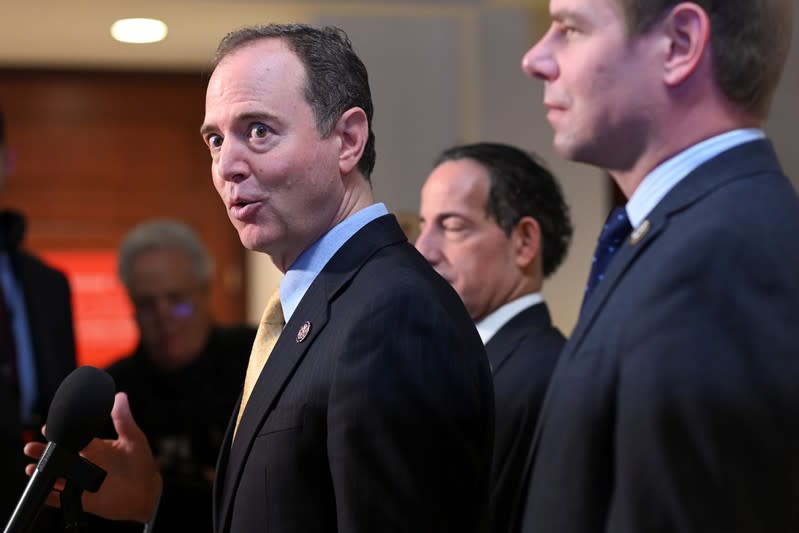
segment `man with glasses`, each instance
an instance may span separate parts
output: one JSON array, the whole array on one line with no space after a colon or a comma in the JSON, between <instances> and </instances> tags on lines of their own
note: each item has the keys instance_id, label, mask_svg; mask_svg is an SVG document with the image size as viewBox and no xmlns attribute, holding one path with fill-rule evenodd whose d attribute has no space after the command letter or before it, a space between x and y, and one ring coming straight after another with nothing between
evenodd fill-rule
<instances>
[{"instance_id":1,"label":"man with glasses","mask_svg":"<svg viewBox=\"0 0 799 533\"><path fill-rule=\"evenodd\" d=\"M193 230L186 224L170 220L154 220L137 225L124 238L119 251L118 271L133 306L141 340L134 352L107 368L116 383L117 390L128 394L134 416L146 435L157 461L170 495L160 503L159 524L168 531L184 530L196 532L211 531L211 490L217 456L228 420L239 392L256 329L248 327L221 327L213 323L210 306L210 286L213 264L205 247ZM119 523L105 523L99 531L128 531L129 526Z\"/></svg>"}]
</instances>

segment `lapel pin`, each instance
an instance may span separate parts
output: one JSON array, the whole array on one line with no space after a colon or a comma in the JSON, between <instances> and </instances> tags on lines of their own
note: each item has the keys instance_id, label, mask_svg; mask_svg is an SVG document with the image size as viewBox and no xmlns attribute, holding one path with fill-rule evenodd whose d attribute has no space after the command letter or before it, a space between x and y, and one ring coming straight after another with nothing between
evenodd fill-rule
<instances>
[{"instance_id":1,"label":"lapel pin","mask_svg":"<svg viewBox=\"0 0 799 533\"><path fill-rule=\"evenodd\" d=\"M633 231L630 237L630 241L631 245L635 245L643 239L643 238L648 232L650 228L650 223L648 219L646 219Z\"/></svg>"},{"instance_id":2,"label":"lapel pin","mask_svg":"<svg viewBox=\"0 0 799 533\"><path fill-rule=\"evenodd\" d=\"M300 328L297 333L296 338L296 342L299 343L303 342L305 340L311 329L311 325L310 321L306 321Z\"/></svg>"}]
</instances>

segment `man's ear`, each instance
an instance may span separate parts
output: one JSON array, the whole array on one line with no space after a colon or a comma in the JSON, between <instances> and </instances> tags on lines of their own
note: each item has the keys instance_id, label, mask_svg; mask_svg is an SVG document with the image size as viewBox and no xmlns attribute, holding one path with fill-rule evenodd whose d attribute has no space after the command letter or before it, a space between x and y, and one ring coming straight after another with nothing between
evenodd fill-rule
<instances>
[{"instance_id":1,"label":"man's ear","mask_svg":"<svg viewBox=\"0 0 799 533\"><path fill-rule=\"evenodd\" d=\"M344 112L339 119L336 125L334 132L340 138L339 159L339 166L342 175L347 175L356 167L362 156L368 137L368 121L365 113L360 107L353 107Z\"/></svg>"},{"instance_id":2,"label":"man's ear","mask_svg":"<svg viewBox=\"0 0 799 533\"><path fill-rule=\"evenodd\" d=\"M675 86L684 82L704 63L708 68L712 68L711 64L705 60L709 59L711 27L709 17L703 8L693 2L683 2L673 7L662 23L662 28L666 35L670 46L664 58L664 79L668 85Z\"/></svg>"},{"instance_id":3,"label":"man's ear","mask_svg":"<svg viewBox=\"0 0 799 533\"><path fill-rule=\"evenodd\" d=\"M530 216L523 216L516 224L511 233L511 238L513 245L514 258L516 265L523 269L529 267L536 259L539 256L541 248L541 232L540 227L536 219Z\"/></svg>"}]
</instances>

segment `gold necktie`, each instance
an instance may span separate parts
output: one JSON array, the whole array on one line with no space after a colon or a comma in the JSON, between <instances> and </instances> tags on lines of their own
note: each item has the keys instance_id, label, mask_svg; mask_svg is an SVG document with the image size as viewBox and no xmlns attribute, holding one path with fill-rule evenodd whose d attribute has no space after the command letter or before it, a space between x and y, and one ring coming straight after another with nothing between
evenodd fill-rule
<instances>
[{"instance_id":1,"label":"gold necktie","mask_svg":"<svg viewBox=\"0 0 799 533\"><path fill-rule=\"evenodd\" d=\"M269 356L281 333L284 325L284 320L278 286L270 297L263 312L252 348L244 383L242 398L234 432L234 439L243 413L249 398Z\"/></svg>"}]
</instances>

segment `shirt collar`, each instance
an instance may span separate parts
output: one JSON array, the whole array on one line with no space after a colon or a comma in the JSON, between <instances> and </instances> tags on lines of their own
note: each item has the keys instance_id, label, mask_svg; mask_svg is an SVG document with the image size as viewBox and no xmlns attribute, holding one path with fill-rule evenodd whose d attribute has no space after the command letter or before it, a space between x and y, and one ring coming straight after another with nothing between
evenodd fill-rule
<instances>
[{"instance_id":1,"label":"shirt collar","mask_svg":"<svg viewBox=\"0 0 799 533\"><path fill-rule=\"evenodd\" d=\"M510 320L522 311L544 301L539 292L524 295L501 306L475 324L484 345L496 334L496 332Z\"/></svg>"},{"instance_id":2,"label":"shirt collar","mask_svg":"<svg viewBox=\"0 0 799 533\"><path fill-rule=\"evenodd\" d=\"M384 203L376 203L354 213L336 225L309 247L298 257L285 274L280 284L280 297L285 321L288 322L308 289L315 279L335 253L356 233L364 226L373 220L389 213Z\"/></svg>"},{"instance_id":3,"label":"shirt collar","mask_svg":"<svg viewBox=\"0 0 799 533\"><path fill-rule=\"evenodd\" d=\"M625 207L632 227L637 228L660 201L669 192L684 178L703 163L723 152L741 144L766 137L762 129L750 128L748 129L738 129L715 136L694 145L662 163L646 176L630 198Z\"/></svg>"}]
</instances>

